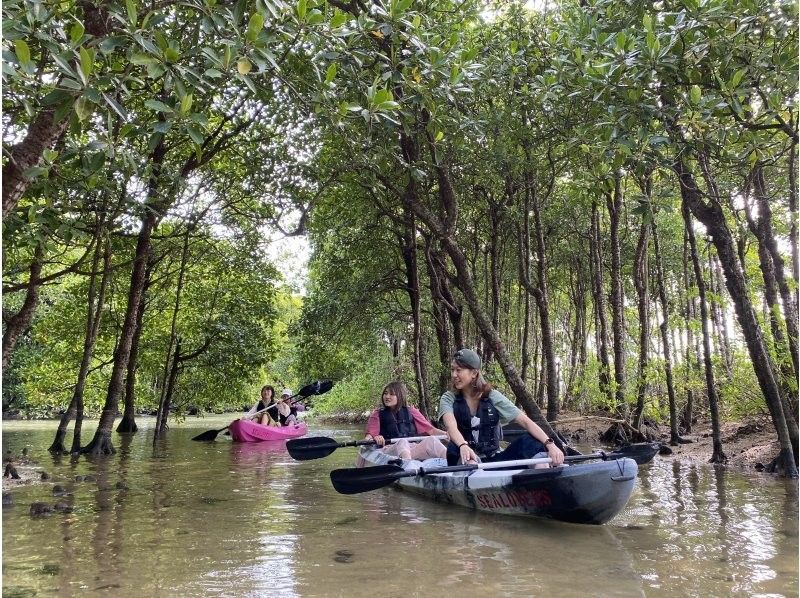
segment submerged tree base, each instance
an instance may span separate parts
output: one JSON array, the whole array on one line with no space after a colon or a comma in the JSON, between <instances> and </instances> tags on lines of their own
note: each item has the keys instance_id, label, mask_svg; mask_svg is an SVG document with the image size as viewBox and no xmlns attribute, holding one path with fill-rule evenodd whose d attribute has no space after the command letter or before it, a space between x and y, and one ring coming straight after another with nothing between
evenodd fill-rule
<instances>
[{"instance_id":1,"label":"submerged tree base","mask_svg":"<svg viewBox=\"0 0 800 598\"><path fill-rule=\"evenodd\" d=\"M95 437L86 447L81 448L81 454L92 456L107 456L115 454L116 451L109 435L103 435L99 437Z\"/></svg>"},{"instance_id":2,"label":"submerged tree base","mask_svg":"<svg viewBox=\"0 0 800 598\"><path fill-rule=\"evenodd\" d=\"M135 433L138 431L138 427L134 419L132 418L123 417L116 429L116 433Z\"/></svg>"}]
</instances>

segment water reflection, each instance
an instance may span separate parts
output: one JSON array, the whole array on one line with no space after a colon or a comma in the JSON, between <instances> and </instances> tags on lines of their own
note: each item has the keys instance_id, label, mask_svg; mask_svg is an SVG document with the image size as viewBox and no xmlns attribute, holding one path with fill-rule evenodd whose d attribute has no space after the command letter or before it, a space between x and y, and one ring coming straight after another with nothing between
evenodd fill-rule
<instances>
[{"instance_id":1,"label":"water reflection","mask_svg":"<svg viewBox=\"0 0 800 598\"><path fill-rule=\"evenodd\" d=\"M166 596L415 596L446 592L465 596L488 595L689 596L756 595L797 596L797 483L759 475L744 475L707 466L660 460L640 469L639 483L627 509L607 526L591 527L493 516L438 504L392 489L350 496L339 495L330 487L329 470L354 463L354 449L341 449L325 459L295 463L281 443L235 444L222 437L211 443L194 443L189 438L215 425L206 420L176 426L153 447L145 425L137 435L114 438L119 453L111 459L50 459L45 452L57 424L35 430L28 426L5 425L2 445L17 453L25 443L53 475L52 483L13 489L16 506L3 511L3 595L34 593L71 595ZM67 487L75 511L36 520L27 515L27 505L34 501L53 502L52 485ZM348 430L317 430L325 436L343 437ZM95 476L91 481L75 481L83 475Z\"/></svg>"}]
</instances>

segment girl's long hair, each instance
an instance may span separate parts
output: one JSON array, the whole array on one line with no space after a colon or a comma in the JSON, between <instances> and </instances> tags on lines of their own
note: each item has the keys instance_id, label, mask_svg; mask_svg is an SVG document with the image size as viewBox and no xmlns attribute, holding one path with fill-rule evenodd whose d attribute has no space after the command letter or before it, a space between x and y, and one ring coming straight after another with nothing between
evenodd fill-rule
<instances>
[{"instance_id":1,"label":"girl's long hair","mask_svg":"<svg viewBox=\"0 0 800 598\"><path fill-rule=\"evenodd\" d=\"M383 396L386 392L388 390L397 397L397 405L396 410L407 406L408 391L406 387L402 382L396 381L392 381L385 386L381 392L379 400L379 408L386 408L383 401Z\"/></svg>"}]
</instances>

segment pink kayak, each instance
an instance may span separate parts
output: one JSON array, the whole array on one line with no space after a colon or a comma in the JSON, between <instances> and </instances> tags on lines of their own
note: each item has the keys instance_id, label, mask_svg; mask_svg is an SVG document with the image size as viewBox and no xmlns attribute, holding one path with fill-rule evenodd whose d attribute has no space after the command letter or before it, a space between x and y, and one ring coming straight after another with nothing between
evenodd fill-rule
<instances>
[{"instance_id":1,"label":"pink kayak","mask_svg":"<svg viewBox=\"0 0 800 598\"><path fill-rule=\"evenodd\" d=\"M301 437L308 433L308 429L306 424L302 423L286 426L268 426L260 424L247 420L239 419L231 423L229 427L232 440L239 442L256 442L276 440L283 440Z\"/></svg>"}]
</instances>

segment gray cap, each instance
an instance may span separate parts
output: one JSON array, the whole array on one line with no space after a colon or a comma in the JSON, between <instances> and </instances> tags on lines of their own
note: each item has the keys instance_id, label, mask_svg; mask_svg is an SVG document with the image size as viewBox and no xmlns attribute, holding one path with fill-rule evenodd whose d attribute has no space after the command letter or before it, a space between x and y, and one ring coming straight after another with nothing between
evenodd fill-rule
<instances>
[{"instance_id":1,"label":"gray cap","mask_svg":"<svg viewBox=\"0 0 800 598\"><path fill-rule=\"evenodd\" d=\"M286 396L292 396L293 393L292 393L291 389L285 388L284 388L281 394L281 397Z\"/></svg>"},{"instance_id":2,"label":"gray cap","mask_svg":"<svg viewBox=\"0 0 800 598\"><path fill-rule=\"evenodd\" d=\"M481 369L482 362L480 357L474 350L463 348L457 351L454 355L454 360L467 367L477 370Z\"/></svg>"}]
</instances>

